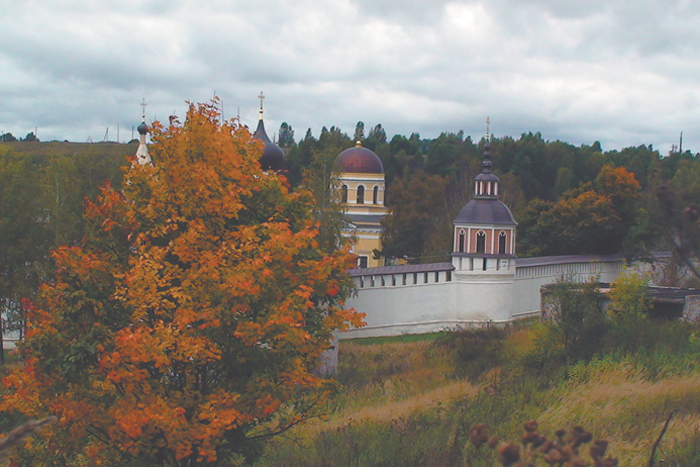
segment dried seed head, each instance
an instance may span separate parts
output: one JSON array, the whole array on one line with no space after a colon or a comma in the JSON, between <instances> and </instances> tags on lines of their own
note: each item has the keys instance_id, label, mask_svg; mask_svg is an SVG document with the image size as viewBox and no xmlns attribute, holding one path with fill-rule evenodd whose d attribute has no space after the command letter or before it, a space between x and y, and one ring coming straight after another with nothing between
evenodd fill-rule
<instances>
[{"instance_id":1,"label":"dried seed head","mask_svg":"<svg viewBox=\"0 0 700 467\"><path fill-rule=\"evenodd\" d=\"M471 442L477 447L487 442L489 438L487 425L483 424L479 424L472 427L470 437Z\"/></svg>"},{"instance_id":2,"label":"dried seed head","mask_svg":"<svg viewBox=\"0 0 700 467\"><path fill-rule=\"evenodd\" d=\"M524 430L529 433L535 432L537 430L538 426L538 422L535 420L530 420L523 425Z\"/></svg>"},{"instance_id":3,"label":"dried seed head","mask_svg":"<svg viewBox=\"0 0 700 467\"><path fill-rule=\"evenodd\" d=\"M526 446L527 445L532 443L533 444L540 439L540 435L538 433L534 432L526 432L521 439L522 444Z\"/></svg>"},{"instance_id":4,"label":"dried seed head","mask_svg":"<svg viewBox=\"0 0 700 467\"><path fill-rule=\"evenodd\" d=\"M561 439L562 438L566 435L566 430L564 429L560 429L556 431L555 430L555 435L559 438Z\"/></svg>"},{"instance_id":5,"label":"dried seed head","mask_svg":"<svg viewBox=\"0 0 700 467\"><path fill-rule=\"evenodd\" d=\"M545 457L544 459L548 464L553 465L562 462L562 456L559 450L554 448L552 448Z\"/></svg>"},{"instance_id":6,"label":"dried seed head","mask_svg":"<svg viewBox=\"0 0 700 467\"><path fill-rule=\"evenodd\" d=\"M597 467L617 467L618 463L618 459L609 457L596 462L595 465Z\"/></svg>"},{"instance_id":7,"label":"dried seed head","mask_svg":"<svg viewBox=\"0 0 700 467\"><path fill-rule=\"evenodd\" d=\"M487 442L488 447L493 449L494 448L498 445L499 440L498 436L494 435L490 437Z\"/></svg>"},{"instance_id":8,"label":"dried seed head","mask_svg":"<svg viewBox=\"0 0 700 467\"><path fill-rule=\"evenodd\" d=\"M590 455L593 460L598 460L602 459L606 451L608 446L608 442L604 440L596 440L593 444L590 449Z\"/></svg>"},{"instance_id":9,"label":"dried seed head","mask_svg":"<svg viewBox=\"0 0 700 467\"><path fill-rule=\"evenodd\" d=\"M552 449L556 447L554 442L553 441L545 440L545 441L539 450L544 453L547 453Z\"/></svg>"},{"instance_id":10,"label":"dried seed head","mask_svg":"<svg viewBox=\"0 0 700 467\"><path fill-rule=\"evenodd\" d=\"M503 466L508 467L516 463L520 459L519 452L519 446L513 444L505 443L501 443L498 448L499 460Z\"/></svg>"}]
</instances>

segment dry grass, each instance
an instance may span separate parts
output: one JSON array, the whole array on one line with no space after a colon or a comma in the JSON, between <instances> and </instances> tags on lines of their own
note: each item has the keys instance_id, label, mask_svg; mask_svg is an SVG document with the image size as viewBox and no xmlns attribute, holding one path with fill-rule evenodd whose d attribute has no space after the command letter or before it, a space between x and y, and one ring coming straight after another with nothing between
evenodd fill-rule
<instances>
[{"instance_id":1,"label":"dry grass","mask_svg":"<svg viewBox=\"0 0 700 467\"><path fill-rule=\"evenodd\" d=\"M338 378L342 383L347 385L347 391L342 401L343 409L363 408L369 405L377 405L381 403L391 403L410 398L454 382L449 378L452 373L451 356L447 350L428 341L421 341L399 344L387 344L361 345L342 342L340 349L340 360L342 364Z\"/></svg>"},{"instance_id":2,"label":"dry grass","mask_svg":"<svg viewBox=\"0 0 700 467\"><path fill-rule=\"evenodd\" d=\"M617 367L601 372L587 382L561 391L553 391L552 398L555 402L539 418L543 426L552 430L562 426L582 425L597 435L610 441L611 454L620 459L620 466L632 466L645 465L654 442L660 431L669 412L677 408L681 411L673 420L661 444L668 449L680 446L700 430L700 375L676 376L654 382L648 380L643 371L627 363Z\"/></svg>"},{"instance_id":3,"label":"dry grass","mask_svg":"<svg viewBox=\"0 0 700 467\"><path fill-rule=\"evenodd\" d=\"M335 414L329 420L307 425L306 429L313 431L320 431L336 429L346 426L351 423L365 421L385 423L405 417L417 412L423 412L437 408L443 405L446 406L451 402L457 399L475 396L481 388L466 381L458 381L420 394L400 401L369 406L356 410L344 410Z\"/></svg>"}]
</instances>

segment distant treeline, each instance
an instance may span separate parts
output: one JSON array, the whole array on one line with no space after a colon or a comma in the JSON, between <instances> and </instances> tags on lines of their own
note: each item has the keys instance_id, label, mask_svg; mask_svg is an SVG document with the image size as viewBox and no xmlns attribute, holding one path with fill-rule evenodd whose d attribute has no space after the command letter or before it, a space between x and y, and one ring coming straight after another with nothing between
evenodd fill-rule
<instances>
[{"instance_id":1,"label":"distant treeline","mask_svg":"<svg viewBox=\"0 0 700 467\"><path fill-rule=\"evenodd\" d=\"M121 186L122 168L128 164L127 156L134 154L136 146L112 144L46 143L11 143L0 143L0 305L7 311L5 325L18 330L23 328L24 316L21 299L32 297L40 283L51 279L53 268L50 251L61 245L76 245L82 240L84 232L83 206L86 198L95 196L106 181L117 187Z\"/></svg>"},{"instance_id":2,"label":"distant treeline","mask_svg":"<svg viewBox=\"0 0 700 467\"><path fill-rule=\"evenodd\" d=\"M662 185L671 189L680 204L700 202L700 156L689 151L662 155L649 144L604 152L599 143L577 146L559 141L546 141L539 132L522 134L518 139L508 136L491 138L491 150L494 172L501 178L501 198L511 209L518 223L518 256L623 253L629 256L642 256L655 249L664 248L659 222L665 222L656 194ZM375 152L383 162L387 184L386 202L392 211L385 221L381 257L404 257L416 262L429 262L447 260L451 251L452 222L463 205L471 198L473 178L481 171L485 140L475 141L462 133L443 133L433 139L421 138L419 134L395 135L389 141L381 125L376 125L365 135L364 124L359 121L352 139L337 127L323 128L317 139L309 131L297 144L292 128L284 122L278 132L280 145L286 147L289 178L293 184L298 183L314 155L352 146L356 140Z\"/></svg>"}]
</instances>

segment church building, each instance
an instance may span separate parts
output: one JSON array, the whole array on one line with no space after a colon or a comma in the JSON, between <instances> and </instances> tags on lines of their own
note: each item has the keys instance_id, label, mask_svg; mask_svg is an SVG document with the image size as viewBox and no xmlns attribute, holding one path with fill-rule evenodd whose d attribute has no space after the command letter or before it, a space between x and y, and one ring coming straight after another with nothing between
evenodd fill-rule
<instances>
[{"instance_id":1,"label":"church building","mask_svg":"<svg viewBox=\"0 0 700 467\"><path fill-rule=\"evenodd\" d=\"M366 148L358 141L354 147L342 151L335 161L336 169L340 172L339 181L342 202L348 222L343 230L343 234L355 239L352 252L358 256L358 268L378 267L384 265L383 259L374 259L373 250L381 250L381 221L387 213L387 209L384 204L385 182L383 164L377 155L372 151Z\"/></svg>"}]
</instances>

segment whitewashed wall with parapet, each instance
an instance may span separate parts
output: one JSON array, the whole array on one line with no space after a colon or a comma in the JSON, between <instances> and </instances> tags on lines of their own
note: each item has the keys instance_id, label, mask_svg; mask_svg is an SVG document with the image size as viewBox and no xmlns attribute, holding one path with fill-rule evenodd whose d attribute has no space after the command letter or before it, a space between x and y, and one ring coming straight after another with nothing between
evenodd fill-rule
<instances>
[{"instance_id":1,"label":"whitewashed wall with parapet","mask_svg":"<svg viewBox=\"0 0 700 467\"><path fill-rule=\"evenodd\" d=\"M366 327L351 330L341 334L340 339L416 334L477 325L487 322L504 322L538 313L540 309L540 287L563 277L584 281L593 276L604 282L612 282L624 267L624 259L617 255L604 256L574 256L531 258L517 260L514 275L492 274L465 274L454 270L451 263L359 269L351 271L358 293L346 303L347 307L366 313Z\"/></svg>"},{"instance_id":2,"label":"whitewashed wall with parapet","mask_svg":"<svg viewBox=\"0 0 700 467\"><path fill-rule=\"evenodd\" d=\"M624 268L625 260L621 255L587 256L567 256L545 257L518 259L516 263L516 270L513 293L514 297L514 306L511 317L515 319L540 313L540 288L544 285L553 283L562 277L568 280L581 281L586 281L591 277L596 277L599 282L613 282Z\"/></svg>"},{"instance_id":3,"label":"whitewashed wall with parapet","mask_svg":"<svg viewBox=\"0 0 700 467\"><path fill-rule=\"evenodd\" d=\"M454 326L457 316L455 312L457 299L454 288L453 275L449 263L439 268L432 268L428 270L413 271L410 267L401 266L380 268L370 268L362 270L362 275L355 275L353 279L358 293L348 301L346 306L366 314L365 321L367 326L341 333L340 339L426 333L440 330L450 326Z\"/></svg>"}]
</instances>

